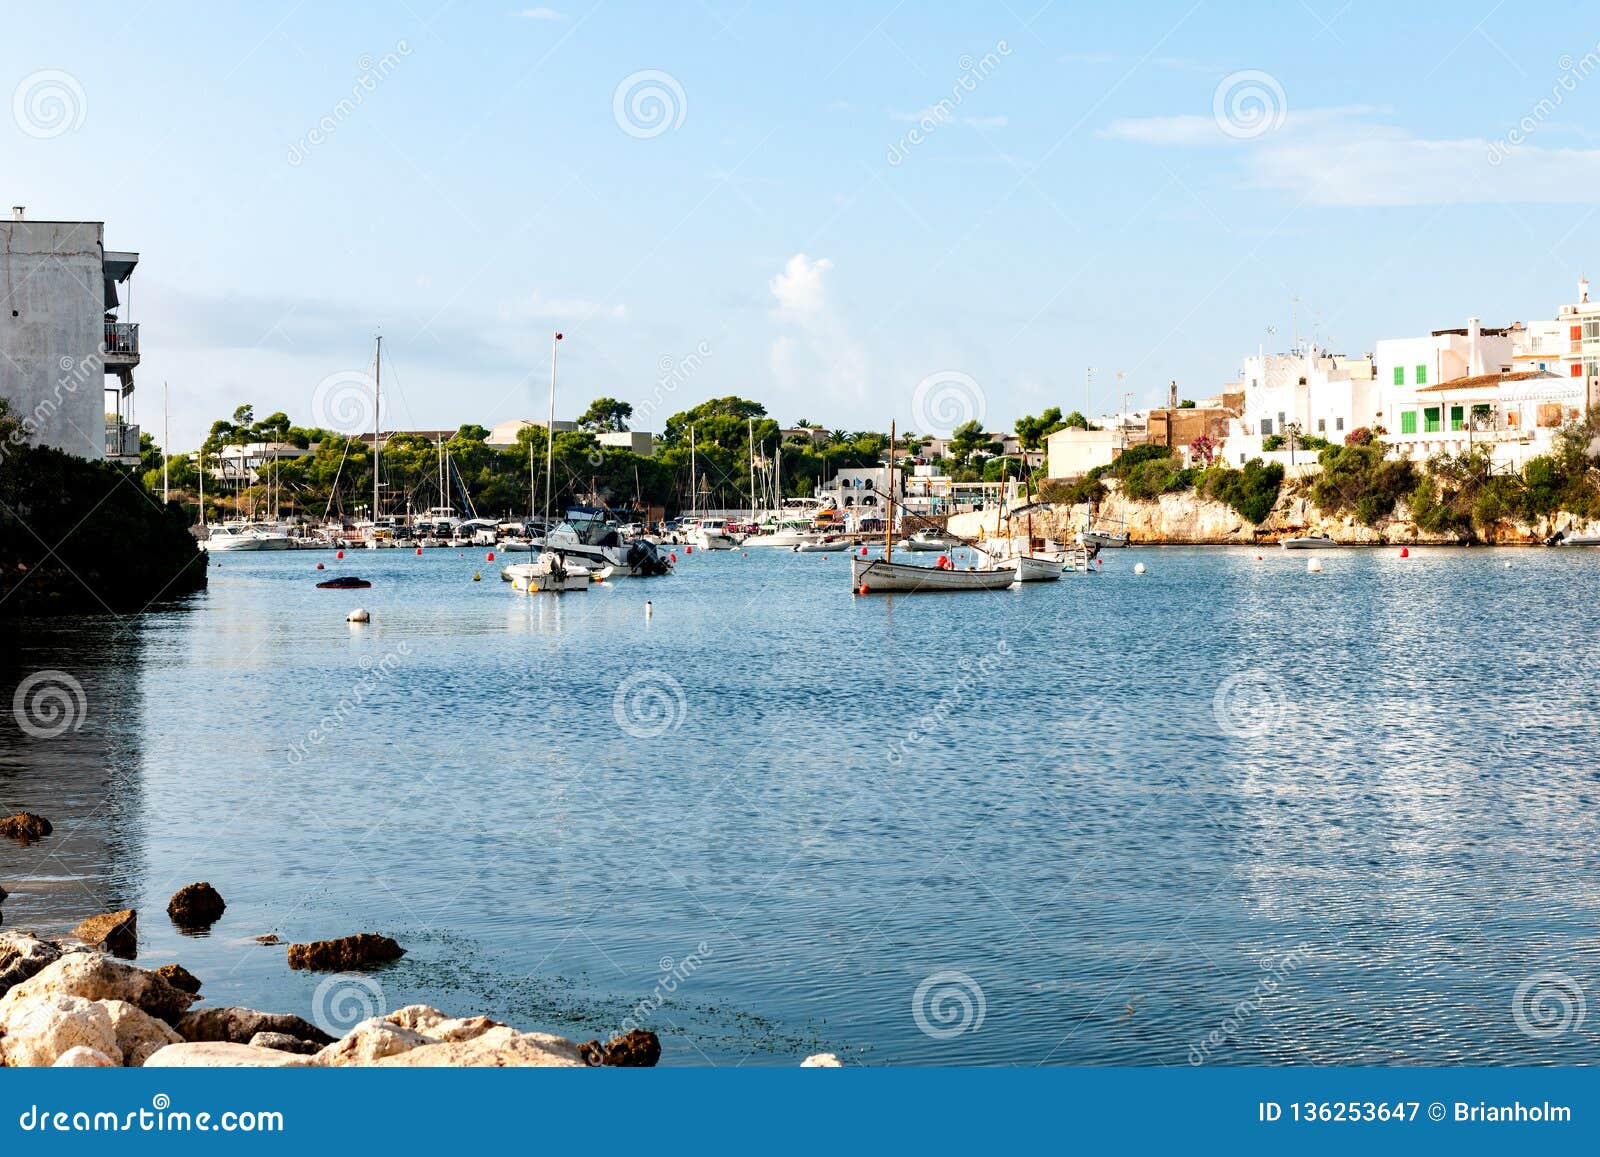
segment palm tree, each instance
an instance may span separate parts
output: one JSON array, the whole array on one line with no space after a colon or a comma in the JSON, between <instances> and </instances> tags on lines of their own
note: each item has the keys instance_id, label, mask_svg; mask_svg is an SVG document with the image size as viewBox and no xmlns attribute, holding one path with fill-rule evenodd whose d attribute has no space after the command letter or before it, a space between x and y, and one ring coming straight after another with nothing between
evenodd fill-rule
<instances>
[{"instance_id":1,"label":"palm tree","mask_svg":"<svg viewBox=\"0 0 1600 1157\"><path fill-rule=\"evenodd\" d=\"M832 430L828 434L828 438L829 442L837 444L843 444L852 440L848 432L841 428Z\"/></svg>"}]
</instances>

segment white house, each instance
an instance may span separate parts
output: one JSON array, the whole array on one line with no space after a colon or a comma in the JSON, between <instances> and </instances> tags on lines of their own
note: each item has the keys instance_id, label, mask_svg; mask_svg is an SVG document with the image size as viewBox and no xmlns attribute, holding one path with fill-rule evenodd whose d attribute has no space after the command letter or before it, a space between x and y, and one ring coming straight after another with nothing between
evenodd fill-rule
<instances>
[{"instance_id":1,"label":"white house","mask_svg":"<svg viewBox=\"0 0 1600 1157\"><path fill-rule=\"evenodd\" d=\"M1518 370L1541 370L1572 379L1583 385L1586 404L1591 407L1600 404L1600 303L1590 301L1588 280L1579 279L1577 302L1561 306L1555 320L1530 322L1521 335L1513 359Z\"/></svg>"},{"instance_id":2,"label":"white house","mask_svg":"<svg viewBox=\"0 0 1600 1157\"><path fill-rule=\"evenodd\" d=\"M1375 408L1375 371L1372 355L1353 357L1325 352L1314 345L1285 354L1267 354L1263 351L1246 359L1238 382L1229 392L1243 393L1244 405L1240 417L1230 422L1226 446L1228 455L1260 456L1262 439L1295 431L1341 443L1347 432L1369 424Z\"/></svg>"}]
</instances>

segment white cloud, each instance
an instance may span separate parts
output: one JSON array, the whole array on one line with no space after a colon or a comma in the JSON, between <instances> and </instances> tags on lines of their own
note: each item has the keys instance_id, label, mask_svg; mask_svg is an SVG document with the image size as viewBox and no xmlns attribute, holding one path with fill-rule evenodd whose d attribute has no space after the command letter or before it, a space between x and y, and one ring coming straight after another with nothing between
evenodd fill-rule
<instances>
[{"instance_id":1,"label":"white cloud","mask_svg":"<svg viewBox=\"0 0 1600 1157\"><path fill-rule=\"evenodd\" d=\"M822 257L813 262L803 253L796 253L786 264L783 272L769 281L769 288L778 301L780 313L796 316L816 316L822 313L827 304L827 295L824 277L833 266L832 260Z\"/></svg>"},{"instance_id":2,"label":"white cloud","mask_svg":"<svg viewBox=\"0 0 1600 1157\"><path fill-rule=\"evenodd\" d=\"M567 15L547 7L536 7L522 10L520 14L522 17L530 20L550 22L561 22L567 19Z\"/></svg>"},{"instance_id":3,"label":"white cloud","mask_svg":"<svg viewBox=\"0 0 1600 1157\"><path fill-rule=\"evenodd\" d=\"M1242 182L1250 187L1280 190L1317 205L1355 207L1453 204L1590 203L1600 179L1600 149L1554 149L1482 137L1429 139L1377 119L1386 111L1369 105L1289 111L1280 128L1249 140L1228 135L1213 117L1189 115L1116 120L1100 134L1105 137L1164 147L1231 147L1240 158Z\"/></svg>"}]
</instances>

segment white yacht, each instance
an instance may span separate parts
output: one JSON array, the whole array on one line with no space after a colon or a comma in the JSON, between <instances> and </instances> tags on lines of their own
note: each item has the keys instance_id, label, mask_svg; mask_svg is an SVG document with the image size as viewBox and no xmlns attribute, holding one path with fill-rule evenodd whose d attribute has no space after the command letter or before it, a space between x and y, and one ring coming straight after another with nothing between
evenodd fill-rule
<instances>
[{"instance_id":1,"label":"white yacht","mask_svg":"<svg viewBox=\"0 0 1600 1157\"><path fill-rule=\"evenodd\" d=\"M209 552L261 551L291 549L294 544L289 534L281 527L265 523L226 523L208 527L208 536L200 542L200 546Z\"/></svg>"},{"instance_id":2,"label":"white yacht","mask_svg":"<svg viewBox=\"0 0 1600 1157\"><path fill-rule=\"evenodd\" d=\"M671 560L661 553L656 544L642 537L628 540L615 524L607 520L602 511L578 507L567 510L567 518L551 529L544 541L548 549L595 569L610 568L617 577L650 577L668 574L672 568Z\"/></svg>"},{"instance_id":3,"label":"white yacht","mask_svg":"<svg viewBox=\"0 0 1600 1157\"><path fill-rule=\"evenodd\" d=\"M700 518L696 525L690 529L686 539L688 544L704 550L732 550L738 545L738 541L728 529L727 518Z\"/></svg>"}]
</instances>

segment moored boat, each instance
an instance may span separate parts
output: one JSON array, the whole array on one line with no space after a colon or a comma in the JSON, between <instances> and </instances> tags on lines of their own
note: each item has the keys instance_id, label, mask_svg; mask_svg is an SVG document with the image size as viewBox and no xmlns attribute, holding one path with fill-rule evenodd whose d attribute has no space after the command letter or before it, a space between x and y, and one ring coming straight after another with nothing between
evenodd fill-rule
<instances>
[{"instance_id":1,"label":"moored boat","mask_svg":"<svg viewBox=\"0 0 1600 1157\"><path fill-rule=\"evenodd\" d=\"M1012 569L983 570L947 568L895 562L884 559L864 558L857 556L852 558L852 582L857 593L916 593L1006 589L1017 579Z\"/></svg>"},{"instance_id":2,"label":"moored boat","mask_svg":"<svg viewBox=\"0 0 1600 1157\"><path fill-rule=\"evenodd\" d=\"M1336 541L1331 539L1327 534L1317 536L1294 536L1280 540L1280 547L1286 550L1331 548L1341 545Z\"/></svg>"}]
</instances>

